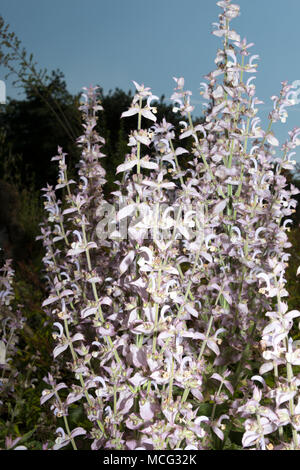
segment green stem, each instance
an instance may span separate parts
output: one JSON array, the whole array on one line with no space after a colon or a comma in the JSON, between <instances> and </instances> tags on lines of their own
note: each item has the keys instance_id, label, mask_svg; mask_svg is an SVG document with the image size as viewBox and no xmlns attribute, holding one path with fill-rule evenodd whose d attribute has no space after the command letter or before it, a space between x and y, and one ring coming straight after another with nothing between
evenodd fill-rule
<instances>
[{"instance_id":1,"label":"green stem","mask_svg":"<svg viewBox=\"0 0 300 470\"><path fill-rule=\"evenodd\" d=\"M69 437L71 436L71 434L67 418L64 414L63 417L63 418L66 430ZM55 395L61 407L62 409L63 407L61 400L57 391L55 391ZM77 448L75 442L73 438L70 439L73 449L73 450L77 450Z\"/></svg>"}]
</instances>

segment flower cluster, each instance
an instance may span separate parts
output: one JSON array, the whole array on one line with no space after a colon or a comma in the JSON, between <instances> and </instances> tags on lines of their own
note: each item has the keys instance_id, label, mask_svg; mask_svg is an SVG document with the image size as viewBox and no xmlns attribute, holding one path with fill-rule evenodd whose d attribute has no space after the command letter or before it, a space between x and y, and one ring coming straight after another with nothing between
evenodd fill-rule
<instances>
[{"instance_id":1,"label":"flower cluster","mask_svg":"<svg viewBox=\"0 0 300 470\"><path fill-rule=\"evenodd\" d=\"M105 183L105 172L100 162L104 140L96 133L97 112L102 109L97 96L97 88L85 89L82 107L84 133L77 141L82 153L78 171L78 182L68 179L66 157L61 148L53 159L59 163L59 177L57 186L44 188L45 206L48 216L41 228L41 235L46 251L44 259L49 295L43 304L53 322L55 345L53 356L58 368L66 368L74 375L73 383L58 382L50 373L45 380L49 388L44 390L40 403L50 400L55 416L63 418L64 428L58 426L54 450L70 444L76 449L78 435L90 440L92 449L209 449L226 442L237 419L243 428L242 445L246 448L299 448L299 378L293 372L293 366L299 365L299 347L290 334L294 319L300 315L299 311L290 311L281 298L287 296L284 277L288 258L287 218L295 211L297 189L291 184L289 189L281 170L293 168L292 152L299 143L300 128L291 131L287 142L282 145L283 158L273 158L279 143L272 131L272 123L287 117L285 108L292 105L291 88L283 81L280 97L272 97L274 107L267 130L261 130L253 74L245 80L246 74L256 73L258 55L249 56L250 45L230 28L230 21L239 14L239 7L228 0L217 2L223 10L213 34L223 39L223 49L219 49L215 61L216 69L207 75L202 94L206 101L203 124L194 125L192 118L191 91L184 89L184 77L174 78L173 111L182 115L179 147L175 145L176 129L164 119L157 123L156 108L150 103L158 99L149 88L134 82L136 90L131 106L121 117L137 116L137 128L129 134L129 152L116 170L123 175L111 197L116 210L115 221L107 213L102 188ZM68 418L70 406L81 402L90 426L70 429ZM260 375L252 375L253 365L261 364ZM191 149L183 142L190 137L194 140ZM269 377L275 376L271 387L262 376ZM104 227L110 224L114 228L103 235ZM188 159L189 165L180 165L180 159Z\"/></svg>"}]
</instances>

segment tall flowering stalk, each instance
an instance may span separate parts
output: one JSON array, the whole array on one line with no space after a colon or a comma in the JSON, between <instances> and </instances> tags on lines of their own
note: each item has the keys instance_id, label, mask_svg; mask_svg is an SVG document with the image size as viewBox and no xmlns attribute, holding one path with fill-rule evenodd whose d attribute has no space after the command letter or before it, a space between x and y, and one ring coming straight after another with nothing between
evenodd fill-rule
<instances>
[{"instance_id":1,"label":"tall flowering stalk","mask_svg":"<svg viewBox=\"0 0 300 470\"><path fill-rule=\"evenodd\" d=\"M44 259L49 285L49 295L43 305L53 319L56 344L53 354L58 367L73 372L74 383L57 382L51 374L45 379L50 388L44 391L41 402L51 399L54 413L64 421L64 427L58 427L55 449L70 444L76 449L77 435L91 440L91 449L212 449L226 444L236 423L244 430L241 446L262 449L299 447L299 381L292 368L299 363L299 349L289 334L298 311L288 312L287 304L280 299L287 295L284 278L290 244L287 239L288 217L294 212L296 203L292 196L300 192L291 184L289 189L280 170L293 168L293 151L299 143L300 127L289 132L290 139L281 147L283 158L274 158L279 144L272 130L273 122L286 120L288 107L294 104L292 88L284 81L279 96L272 96L274 106L266 132L261 129L257 106L262 102L255 96L254 75L258 56L249 54L250 45L230 27L231 20L239 15L239 6L227 0L216 3L223 9L213 34L223 39L223 47L216 52L216 69L206 76L207 83L201 83L203 97L206 101L203 124L194 125L192 118L191 92L185 89L184 77L174 78L176 86L172 96L174 113L181 113L180 146L175 146L175 128L164 119L158 123L152 102L158 99L149 88L134 82L136 90L131 106L121 117L137 116L137 128L129 134L129 152L117 170L123 177L118 189L111 194L110 204L103 198L102 187L105 183L105 173L100 163L103 140L96 132L97 112L102 109L95 88L85 89L82 107L84 134L77 140L82 152L77 183L67 177L66 154L58 148L59 181L55 188L44 187L48 217L41 229L46 252ZM68 421L69 407L76 402L81 402L90 426L71 430ZM184 147L185 138L193 138L192 151ZM261 363L260 376L254 369L256 362ZM189 166L180 164L182 158L189 160ZM285 429L291 426L292 442ZM63 191L65 197L61 201L56 194ZM266 385L272 373L273 386Z\"/></svg>"}]
</instances>

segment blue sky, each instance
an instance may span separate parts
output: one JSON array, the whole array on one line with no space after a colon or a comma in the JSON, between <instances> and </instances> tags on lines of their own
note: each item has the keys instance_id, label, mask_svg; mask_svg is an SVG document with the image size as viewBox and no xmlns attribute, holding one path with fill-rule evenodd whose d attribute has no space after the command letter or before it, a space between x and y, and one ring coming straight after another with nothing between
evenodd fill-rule
<instances>
[{"instance_id":1,"label":"blue sky","mask_svg":"<svg viewBox=\"0 0 300 470\"><path fill-rule=\"evenodd\" d=\"M202 109L199 87L204 75L215 68L214 60L218 47L222 46L221 40L211 34L213 22L218 21L218 15L221 11L214 0L28 0L1 0L1 13L29 53L33 53L35 59L41 68L46 67L49 71L58 68L64 73L69 91L76 94L84 86L100 84L106 92L116 87L134 91L133 80L151 87L153 93L159 96L164 93L167 99L172 94L174 86L173 76L184 76L187 88L191 90L196 107L194 115L201 115ZM282 80L286 80L290 83L300 79L300 0L235 0L241 6L241 15L230 24L247 42L255 42L250 52L260 56L256 82L257 97L265 103L259 107L262 124L265 129L268 114L272 108L270 96L279 94ZM289 118L286 124L276 123L273 129L282 144L286 138L288 130L300 126L300 104L289 110ZM8 96L17 97L17 91L8 79L6 84ZM4 78L5 70L0 67L0 78ZM300 149L296 157L300 163Z\"/></svg>"}]
</instances>

